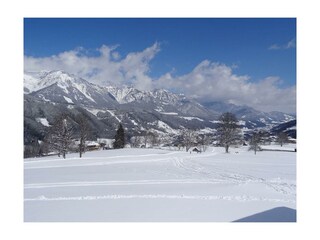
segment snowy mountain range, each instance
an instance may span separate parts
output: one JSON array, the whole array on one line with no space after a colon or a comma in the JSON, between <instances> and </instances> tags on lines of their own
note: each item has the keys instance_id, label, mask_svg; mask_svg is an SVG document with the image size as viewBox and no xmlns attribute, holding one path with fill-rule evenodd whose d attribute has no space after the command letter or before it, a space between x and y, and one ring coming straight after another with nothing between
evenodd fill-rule
<instances>
[{"instance_id":1,"label":"snowy mountain range","mask_svg":"<svg viewBox=\"0 0 320 240\"><path fill-rule=\"evenodd\" d=\"M295 116L278 112L265 113L246 106L240 106L219 102L209 102L201 103L182 94L176 94L164 89L156 89L152 91L142 91L129 86L120 87L110 86L105 87L90 83L84 79L62 71L44 71L40 72L25 72L24 79L25 106L24 110L25 138L41 138L52 122L55 116L62 112L68 113L72 117L80 113L87 116L94 131L94 137L109 137L114 135L114 131L121 121L130 134L138 133L147 129L152 129L164 133L175 133L180 129L186 128L199 129L204 132L212 132L220 114L227 111L234 112L245 129L251 129L259 127L270 129L275 126L295 119Z\"/></svg>"}]
</instances>

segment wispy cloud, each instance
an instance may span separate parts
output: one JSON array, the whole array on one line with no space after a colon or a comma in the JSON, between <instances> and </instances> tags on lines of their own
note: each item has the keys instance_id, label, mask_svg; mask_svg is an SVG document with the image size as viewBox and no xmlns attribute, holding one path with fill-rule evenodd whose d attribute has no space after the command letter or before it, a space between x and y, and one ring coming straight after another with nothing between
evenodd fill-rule
<instances>
[{"instance_id":1,"label":"wispy cloud","mask_svg":"<svg viewBox=\"0 0 320 240\"><path fill-rule=\"evenodd\" d=\"M289 41L285 47L287 49L291 48L295 48L296 46L296 41L297 40L293 39Z\"/></svg>"},{"instance_id":2,"label":"wispy cloud","mask_svg":"<svg viewBox=\"0 0 320 240\"><path fill-rule=\"evenodd\" d=\"M277 50L282 48L277 44L274 44L272 45L267 49L272 50Z\"/></svg>"},{"instance_id":3,"label":"wispy cloud","mask_svg":"<svg viewBox=\"0 0 320 240\"><path fill-rule=\"evenodd\" d=\"M274 44L272 45L267 49L272 50L280 50L294 48L296 47L296 41L297 40L293 39L288 42L288 43L280 45L281 44Z\"/></svg>"},{"instance_id":4,"label":"wispy cloud","mask_svg":"<svg viewBox=\"0 0 320 240\"><path fill-rule=\"evenodd\" d=\"M25 71L58 70L63 70L81 77L89 81L103 86L111 84L120 86L124 84L128 84L142 90L150 90L156 88L160 88L173 89L178 92L197 98L201 101L215 101L219 100L241 105L247 105L263 111L282 111L290 113L295 112L296 100L296 87L280 88L278 83L282 80L278 77L270 76L257 82L252 80L248 75L238 75L233 72L236 70L235 66L230 66L220 63L207 60L202 61L192 70L187 74L179 76L175 76L173 72L169 72L156 79L150 77L150 63L160 50L160 43L154 43L153 45L139 52L132 52L122 57L117 51L118 46L108 46L104 45L97 49L95 54L89 54L87 50L80 48L74 50L63 52L57 55L40 58L25 56L24 61ZM285 48L292 48L294 43L290 41Z\"/></svg>"}]
</instances>

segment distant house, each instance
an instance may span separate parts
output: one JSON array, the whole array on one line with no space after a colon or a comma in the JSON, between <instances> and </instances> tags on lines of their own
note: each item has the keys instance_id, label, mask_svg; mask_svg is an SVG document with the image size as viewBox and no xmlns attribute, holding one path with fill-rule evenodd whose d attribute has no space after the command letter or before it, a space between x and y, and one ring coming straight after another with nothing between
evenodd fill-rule
<instances>
[{"instance_id":1,"label":"distant house","mask_svg":"<svg viewBox=\"0 0 320 240\"><path fill-rule=\"evenodd\" d=\"M88 151L99 150L100 148L100 144L98 142L92 141L86 141L86 150Z\"/></svg>"},{"instance_id":2,"label":"distant house","mask_svg":"<svg viewBox=\"0 0 320 240\"><path fill-rule=\"evenodd\" d=\"M192 150L192 151L197 153L201 153L201 150L196 147L195 146Z\"/></svg>"},{"instance_id":3,"label":"distant house","mask_svg":"<svg viewBox=\"0 0 320 240\"><path fill-rule=\"evenodd\" d=\"M99 138L98 137L97 141L103 149L109 149L113 148L113 143L115 140L115 139Z\"/></svg>"}]
</instances>

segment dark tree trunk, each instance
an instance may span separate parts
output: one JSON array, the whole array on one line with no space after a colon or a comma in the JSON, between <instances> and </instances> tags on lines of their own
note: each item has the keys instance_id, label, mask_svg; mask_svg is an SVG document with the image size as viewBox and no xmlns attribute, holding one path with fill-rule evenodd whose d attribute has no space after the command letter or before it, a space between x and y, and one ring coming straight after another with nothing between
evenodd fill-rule
<instances>
[{"instance_id":1,"label":"dark tree trunk","mask_svg":"<svg viewBox=\"0 0 320 240\"><path fill-rule=\"evenodd\" d=\"M228 151L229 149L229 145L226 145L225 147L226 153L229 153L229 151Z\"/></svg>"}]
</instances>

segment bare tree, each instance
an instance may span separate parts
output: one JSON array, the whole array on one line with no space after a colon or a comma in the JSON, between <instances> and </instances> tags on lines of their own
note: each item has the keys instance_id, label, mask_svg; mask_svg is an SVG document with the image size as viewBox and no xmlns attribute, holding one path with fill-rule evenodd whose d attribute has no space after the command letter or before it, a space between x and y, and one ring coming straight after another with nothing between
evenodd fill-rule
<instances>
[{"instance_id":1,"label":"bare tree","mask_svg":"<svg viewBox=\"0 0 320 240\"><path fill-rule=\"evenodd\" d=\"M262 143L263 138L262 138L263 136L261 132L254 132L251 137L249 144L250 144L249 150L253 150L256 155L257 150L258 151L262 151L261 150L260 144Z\"/></svg>"},{"instance_id":2,"label":"bare tree","mask_svg":"<svg viewBox=\"0 0 320 240\"><path fill-rule=\"evenodd\" d=\"M159 144L159 137L157 133L156 132L149 129L146 129L142 134L142 141L145 147L147 147L147 143L148 144L152 147Z\"/></svg>"},{"instance_id":3,"label":"bare tree","mask_svg":"<svg viewBox=\"0 0 320 240\"><path fill-rule=\"evenodd\" d=\"M240 125L239 127L238 121L235 115L231 113L227 112L228 113L223 113L219 118L219 122L217 126L217 129L216 136L221 146L225 147L226 154L227 152L228 154L230 145L235 144L239 143L238 142L241 138Z\"/></svg>"},{"instance_id":4,"label":"bare tree","mask_svg":"<svg viewBox=\"0 0 320 240\"><path fill-rule=\"evenodd\" d=\"M81 159L83 153L85 153L85 143L89 136L90 132L90 128L89 124L87 120L83 115L79 115L77 118L77 121L79 129L79 155Z\"/></svg>"},{"instance_id":5,"label":"bare tree","mask_svg":"<svg viewBox=\"0 0 320 240\"><path fill-rule=\"evenodd\" d=\"M153 147L159 144L159 137L158 133L154 131L150 131L149 134L150 143L152 147Z\"/></svg>"},{"instance_id":6,"label":"bare tree","mask_svg":"<svg viewBox=\"0 0 320 240\"><path fill-rule=\"evenodd\" d=\"M167 146L172 144L172 137L167 134L162 134L164 135L159 136L161 135L158 135L158 141L160 145L162 145Z\"/></svg>"},{"instance_id":7,"label":"bare tree","mask_svg":"<svg viewBox=\"0 0 320 240\"><path fill-rule=\"evenodd\" d=\"M49 150L49 148L48 143L44 141L40 141L39 143L40 147L39 152L39 156L43 156L48 154Z\"/></svg>"},{"instance_id":8,"label":"bare tree","mask_svg":"<svg viewBox=\"0 0 320 240\"><path fill-rule=\"evenodd\" d=\"M196 135L194 130L188 129L184 129L182 132L182 140L181 138L183 146L186 148L186 152L188 152L191 147L195 145L196 139Z\"/></svg>"},{"instance_id":9,"label":"bare tree","mask_svg":"<svg viewBox=\"0 0 320 240\"><path fill-rule=\"evenodd\" d=\"M288 140L288 136L287 133L283 132L280 132L277 136L276 142L277 141L280 145L282 148L283 144L287 143L289 139Z\"/></svg>"},{"instance_id":10,"label":"bare tree","mask_svg":"<svg viewBox=\"0 0 320 240\"><path fill-rule=\"evenodd\" d=\"M59 158L61 154L65 159L67 153L70 148L72 144L73 132L73 128L69 122L68 124L68 118L67 116L63 114L64 115L59 115L55 120L52 126L50 127L49 134L46 140L50 149L51 149L58 152Z\"/></svg>"},{"instance_id":11,"label":"bare tree","mask_svg":"<svg viewBox=\"0 0 320 240\"><path fill-rule=\"evenodd\" d=\"M205 152L207 150L209 143L210 145L210 140L211 140L209 136L204 134L202 134L198 136L198 141L197 141L200 146L202 152Z\"/></svg>"},{"instance_id":12,"label":"bare tree","mask_svg":"<svg viewBox=\"0 0 320 240\"><path fill-rule=\"evenodd\" d=\"M261 140L261 144L265 144L264 145L272 143L271 142L270 133L264 130L259 130L259 132L258 132L260 136Z\"/></svg>"},{"instance_id":13,"label":"bare tree","mask_svg":"<svg viewBox=\"0 0 320 240\"><path fill-rule=\"evenodd\" d=\"M141 142L141 136L132 136L130 139L130 143L131 147L134 147L135 148L140 146Z\"/></svg>"},{"instance_id":14,"label":"bare tree","mask_svg":"<svg viewBox=\"0 0 320 240\"><path fill-rule=\"evenodd\" d=\"M143 143L144 147L147 147L149 137L148 133L149 135L149 131L147 128L146 130L142 132L141 141Z\"/></svg>"}]
</instances>

